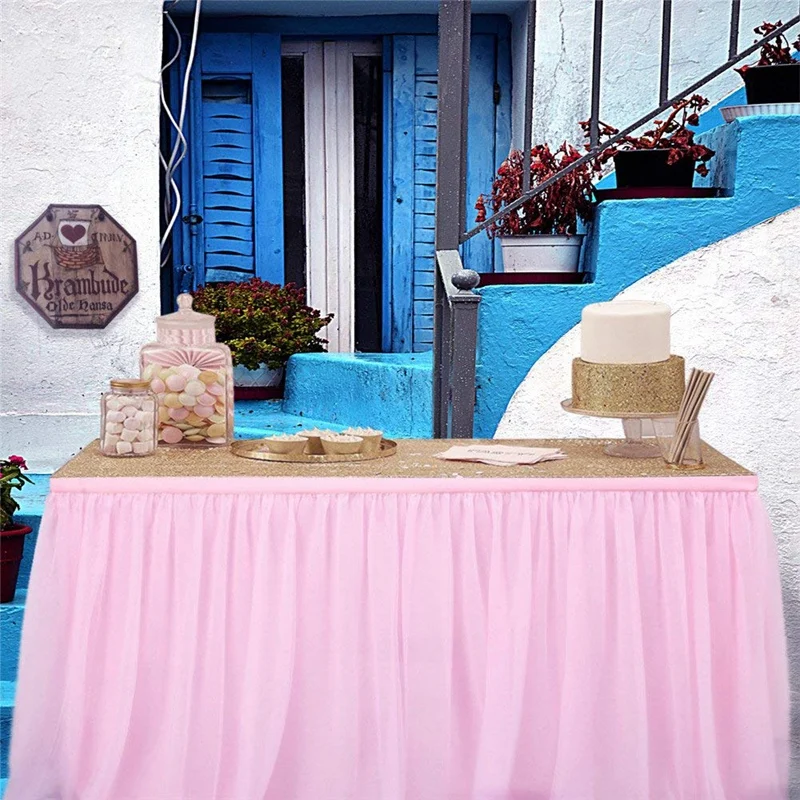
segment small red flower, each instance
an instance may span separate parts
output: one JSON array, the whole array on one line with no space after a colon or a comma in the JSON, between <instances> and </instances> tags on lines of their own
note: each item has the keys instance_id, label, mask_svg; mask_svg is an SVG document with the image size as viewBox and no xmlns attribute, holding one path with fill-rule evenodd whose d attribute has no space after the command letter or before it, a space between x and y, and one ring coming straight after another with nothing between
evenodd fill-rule
<instances>
[{"instance_id":1,"label":"small red flower","mask_svg":"<svg viewBox=\"0 0 800 800\"><path fill-rule=\"evenodd\" d=\"M24 458L20 456L16 455L12 455L8 459L10 463L24 470L28 469Z\"/></svg>"}]
</instances>

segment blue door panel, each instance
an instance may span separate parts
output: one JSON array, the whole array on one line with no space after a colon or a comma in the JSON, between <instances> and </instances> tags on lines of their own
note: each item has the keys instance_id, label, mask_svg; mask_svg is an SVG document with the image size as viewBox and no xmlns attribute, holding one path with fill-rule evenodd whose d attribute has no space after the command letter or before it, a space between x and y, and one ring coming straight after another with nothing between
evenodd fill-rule
<instances>
[{"instance_id":1,"label":"blue door panel","mask_svg":"<svg viewBox=\"0 0 800 800\"><path fill-rule=\"evenodd\" d=\"M431 347L433 332L434 223L438 89L437 37L428 35L393 36L391 102L392 127L391 192L394 203L387 205L386 233L391 236L389 273L392 277L387 289L392 295L391 311L384 335L385 347L394 351L425 350ZM500 63L509 56L507 42L496 34L473 34L471 46L470 86L466 213L467 226L472 225L476 195L490 189L499 154L506 155L510 140L510 65ZM494 245L485 237L475 237L464 246L465 266L484 272L494 271ZM497 99L495 83L499 84L500 95Z\"/></svg>"}]
</instances>

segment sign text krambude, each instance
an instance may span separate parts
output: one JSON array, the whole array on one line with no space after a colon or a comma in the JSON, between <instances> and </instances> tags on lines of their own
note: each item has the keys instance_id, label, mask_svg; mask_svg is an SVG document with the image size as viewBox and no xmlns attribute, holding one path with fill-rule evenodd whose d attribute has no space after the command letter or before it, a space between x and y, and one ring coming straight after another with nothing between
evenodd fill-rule
<instances>
[{"instance_id":1,"label":"sign text krambude","mask_svg":"<svg viewBox=\"0 0 800 800\"><path fill-rule=\"evenodd\" d=\"M16 241L16 289L53 328L104 328L138 291L136 244L130 235L100 206L73 206L51 205Z\"/></svg>"}]
</instances>

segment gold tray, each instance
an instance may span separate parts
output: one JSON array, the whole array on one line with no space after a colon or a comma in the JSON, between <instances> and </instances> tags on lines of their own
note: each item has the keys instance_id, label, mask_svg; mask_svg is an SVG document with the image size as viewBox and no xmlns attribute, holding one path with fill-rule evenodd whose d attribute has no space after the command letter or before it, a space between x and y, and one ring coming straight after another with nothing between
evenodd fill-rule
<instances>
[{"instance_id":1,"label":"gold tray","mask_svg":"<svg viewBox=\"0 0 800 800\"><path fill-rule=\"evenodd\" d=\"M337 454L280 454L258 449L265 446L265 439L243 440L236 440L231 445L231 450L234 455L255 460L290 463L325 464L343 462L361 462L390 457L396 454L398 444L392 440L383 438L379 451L375 453Z\"/></svg>"}]
</instances>

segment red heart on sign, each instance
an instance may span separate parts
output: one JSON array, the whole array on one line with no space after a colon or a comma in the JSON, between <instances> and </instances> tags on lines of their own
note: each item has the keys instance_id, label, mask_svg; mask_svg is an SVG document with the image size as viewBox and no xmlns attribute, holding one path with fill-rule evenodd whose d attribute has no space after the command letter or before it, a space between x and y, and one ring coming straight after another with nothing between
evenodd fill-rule
<instances>
[{"instance_id":1,"label":"red heart on sign","mask_svg":"<svg viewBox=\"0 0 800 800\"><path fill-rule=\"evenodd\" d=\"M68 239L73 244L81 239L86 234L86 230L85 226L79 224L77 225L63 225L61 229L62 235Z\"/></svg>"}]
</instances>

